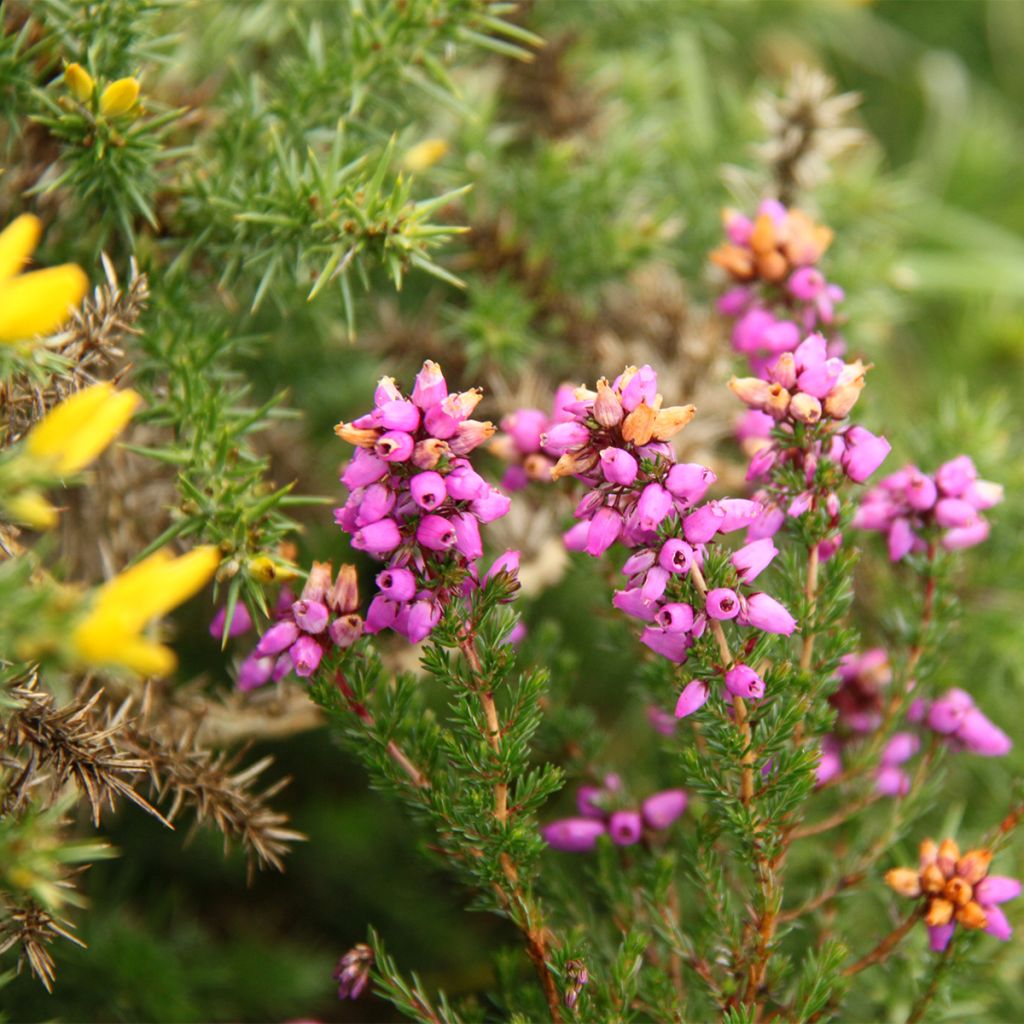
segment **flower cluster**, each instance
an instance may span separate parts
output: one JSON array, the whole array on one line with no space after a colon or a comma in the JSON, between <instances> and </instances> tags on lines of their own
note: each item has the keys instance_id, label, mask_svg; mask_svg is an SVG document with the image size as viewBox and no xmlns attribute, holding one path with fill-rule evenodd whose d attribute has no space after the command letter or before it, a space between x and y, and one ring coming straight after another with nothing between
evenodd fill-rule
<instances>
[{"instance_id":1,"label":"flower cluster","mask_svg":"<svg viewBox=\"0 0 1024 1024\"><path fill-rule=\"evenodd\" d=\"M837 672L838 687L828 700L837 712L835 730L823 738L817 774L817 785L823 785L842 773L844 749L847 745L878 730L884 722L884 691L893 678L887 652L877 647L863 653L844 656ZM909 723L939 738L951 749L990 757L1006 755L1012 747L1012 740L976 707L970 694L960 689L952 689L933 701L916 698L907 710L906 718ZM901 730L890 737L882 751L875 773L876 791L884 796L904 796L910 789L910 780L902 766L921 749L921 735Z\"/></svg>"},{"instance_id":2,"label":"flower cluster","mask_svg":"<svg viewBox=\"0 0 1024 1024\"><path fill-rule=\"evenodd\" d=\"M300 597L296 600L287 588L281 591L275 613L276 621L260 638L255 649L242 663L237 682L238 688L244 691L255 689L272 680L276 682L292 672L302 678L311 677L330 648L347 649L363 634L364 622L358 613L359 599L356 569L353 565L341 565L335 580L331 564L314 562ZM244 607L235 608L228 635L235 636L246 631L251 621ZM211 633L218 637L222 634L224 619L222 611L211 625Z\"/></svg>"},{"instance_id":3,"label":"flower cluster","mask_svg":"<svg viewBox=\"0 0 1024 1024\"><path fill-rule=\"evenodd\" d=\"M424 639L439 621L445 601L477 578L476 564L483 554L480 527L507 514L510 498L486 482L474 469L467 456L495 433L493 424L469 418L483 395L479 389L450 394L440 367L428 360L418 374L410 397L404 396L391 378L385 377L377 385L374 410L352 422L339 424L334 430L343 439L357 446L340 479L351 491L345 505L335 511L335 520L352 538L352 546L387 562L386 567L377 577L378 592L368 609L364 631L372 634L390 627L414 643ZM511 554L491 570L515 568Z\"/></svg>"},{"instance_id":4,"label":"flower cluster","mask_svg":"<svg viewBox=\"0 0 1024 1024\"><path fill-rule=\"evenodd\" d=\"M541 439L555 426L574 417L566 408L574 402L574 388L570 385L561 385L556 392L551 415L537 408L527 407L518 409L502 418L500 425L502 432L490 445L490 451L510 464L501 480L501 487L510 492L521 490L531 481L549 482L559 454L546 447Z\"/></svg>"},{"instance_id":5,"label":"flower cluster","mask_svg":"<svg viewBox=\"0 0 1024 1024\"><path fill-rule=\"evenodd\" d=\"M616 774L610 774L605 777L603 786L581 786L576 793L578 816L556 820L543 827L541 831L546 843L556 849L568 852L586 852L594 849L600 837L606 835L618 846L634 845L642 840L645 830L660 831L667 829L684 813L689 799L683 789L672 789L655 793L643 801L638 809L624 800L622 782Z\"/></svg>"},{"instance_id":6,"label":"flower cluster","mask_svg":"<svg viewBox=\"0 0 1024 1024\"><path fill-rule=\"evenodd\" d=\"M788 210L775 199L762 202L753 221L732 209L723 213L728 242L710 254L711 261L724 269L738 285L719 299L718 310L735 321L731 337L735 349L747 356L758 375L779 353L793 352L804 333L834 329L837 319L835 306L845 298L842 288L828 282L816 265L832 240L831 229L817 224L799 209ZM831 344L832 355L842 352L841 338Z\"/></svg>"},{"instance_id":7,"label":"flower cluster","mask_svg":"<svg viewBox=\"0 0 1024 1024\"><path fill-rule=\"evenodd\" d=\"M990 757L1004 756L1012 747L1012 739L977 708L970 693L954 687L933 701L918 699L912 702L907 713L908 720L927 728L940 736L953 749Z\"/></svg>"},{"instance_id":8,"label":"flower cluster","mask_svg":"<svg viewBox=\"0 0 1024 1024\"><path fill-rule=\"evenodd\" d=\"M929 931L931 948L939 953L947 948L957 923L967 929L982 929L1004 941L1011 937L1013 931L999 905L1018 896L1021 889L1020 881L1012 878L987 874L993 855L988 849L969 850L962 857L956 842L947 838L938 846L930 838L921 844L919 868L893 868L885 874L886 883L900 895L924 900L924 919Z\"/></svg>"},{"instance_id":9,"label":"flower cluster","mask_svg":"<svg viewBox=\"0 0 1024 1024\"><path fill-rule=\"evenodd\" d=\"M888 476L864 496L853 520L853 526L886 534L890 558L895 563L909 554L927 550L929 539L941 533L941 546L947 550L967 549L984 541L989 533L989 523L980 513L1003 501L1003 488L998 484L979 479L975 466L969 456L961 455L942 464L934 475L924 473L914 466L908 466Z\"/></svg>"}]
</instances>

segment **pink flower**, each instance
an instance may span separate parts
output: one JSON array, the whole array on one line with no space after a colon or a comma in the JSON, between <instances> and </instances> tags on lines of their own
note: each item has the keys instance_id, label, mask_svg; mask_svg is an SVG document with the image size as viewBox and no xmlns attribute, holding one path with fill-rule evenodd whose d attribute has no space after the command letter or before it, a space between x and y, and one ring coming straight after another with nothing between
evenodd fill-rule
<instances>
[{"instance_id":1,"label":"pink flower","mask_svg":"<svg viewBox=\"0 0 1024 1024\"><path fill-rule=\"evenodd\" d=\"M592 556L598 557L612 545L618 537L622 529L622 517L620 513L609 507L600 508L590 522L585 550Z\"/></svg>"},{"instance_id":2,"label":"pink flower","mask_svg":"<svg viewBox=\"0 0 1024 1024\"><path fill-rule=\"evenodd\" d=\"M323 649L316 640L308 636L300 636L287 652L293 663L295 674L303 678L311 676L319 665L323 655Z\"/></svg>"},{"instance_id":3,"label":"pink flower","mask_svg":"<svg viewBox=\"0 0 1024 1024\"><path fill-rule=\"evenodd\" d=\"M740 611L740 600L735 591L727 588L717 588L708 592L706 599L706 608L708 615L715 619L722 620L729 620L737 617Z\"/></svg>"},{"instance_id":4,"label":"pink flower","mask_svg":"<svg viewBox=\"0 0 1024 1024\"><path fill-rule=\"evenodd\" d=\"M709 684L702 680L694 680L685 687L679 697L674 712L676 718L683 718L693 713L705 704L710 696Z\"/></svg>"},{"instance_id":5,"label":"pink flower","mask_svg":"<svg viewBox=\"0 0 1024 1024\"><path fill-rule=\"evenodd\" d=\"M764 680L751 668L744 664L736 664L725 674L725 685L729 692L735 696L756 699L763 697L765 690Z\"/></svg>"},{"instance_id":6,"label":"pink flower","mask_svg":"<svg viewBox=\"0 0 1024 1024\"><path fill-rule=\"evenodd\" d=\"M433 551L446 551L455 545L457 537L456 532L451 522L443 517L435 514L429 514L422 518L417 528L416 535L417 542L422 546Z\"/></svg>"},{"instance_id":7,"label":"pink flower","mask_svg":"<svg viewBox=\"0 0 1024 1024\"><path fill-rule=\"evenodd\" d=\"M404 462L409 460L413 454L415 442L411 434L400 431L390 431L381 435L374 446L375 455L386 462Z\"/></svg>"},{"instance_id":8,"label":"pink flower","mask_svg":"<svg viewBox=\"0 0 1024 1024\"><path fill-rule=\"evenodd\" d=\"M260 639L255 649L255 654L259 657L264 657L280 653L295 643L299 636L299 627L292 621L282 621L269 628Z\"/></svg>"},{"instance_id":9,"label":"pink flower","mask_svg":"<svg viewBox=\"0 0 1024 1024\"><path fill-rule=\"evenodd\" d=\"M416 376L411 400L420 408L426 410L441 402L448 395L447 386L440 367L437 363L427 360Z\"/></svg>"},{"instance_id":10,"label":"pink flower","mask_svg":"<svg viewBox=\"0 0 1024 1024\"><path fill-rule=\"evenodd\" d=\"M447 496L446 484L444 479L439 473L432 471L424 471L413 476L410 481L410 492L415 503L422 508L430 511L436 508L444 501Z\"/></svg>"},{"instance_id":11,"label":"pink flower","mask_svg":"<svg viewBox=\"0 0 1024 1024\"><path fill-rule=\"evenodd\" d=\"M656 793L644 800L641 806L641 812L643 819L650 828L658 830L664 830L671 826L685 811L688 801L687 793L682 789L671 789Z\"/></svg>"},{"instance_id":12,"label":"pink flower","mask_svg":"<svg viewBox=\"0 0 1024 1024\"><path fill-rule=\"evenodd\" d=\"M642 836L643 828L643 820L639 812L633 811L621 810L612 814L609 820L608 831L614 843L621 846L633 845L638 842Z\"/></svg>"},{"instance_id":13,"label":"pink flower","mask_svg":"<svg viewBox=\"0 0 1024 1024\"><path fill-rule=\"evenodd\" d=\"M678 664L684 663L687 659L687 652L692 642L686 632L670 632L666 630L648 627L643 632L640 638L643 644L669 660Z\"/></svg>"},{"instance_id":14,"label":"pink flower","mask_svg":"<svg viewBox=\"0 0 1024 1024\"><path fill-rule=\"evenodd\" d=\"M567 852L586 852L594 849L600 836L605 835L607 830L603 821L587 817L558 819L541 828L541 834L547 844L555 849Z\"/></svg>"},{"instance_id":15,"label":"pink flower","mask_svg":"<svg viewBox=\"0 0 1024 1024\"><path fill-rule=\"evenodd\" d=\"M664 543L658 554L658 564L669 572L675 574L684 574L689 572L694 556L693 551L689 544L679 538L671 538Z\"/></svg>"},{"instance_id":16,"label":"pink flower","mask_svg":"<svg viewBox=\"0 0 1024 1024\"><path fill-rule=\"evenodd\" d=\"M665 486L672 496L687 505L691 505L701 500L709 488L718 479L710 469L699 464L681 463L672 467L665 480Z\"/></svg>"},{"instance_id":17,"label":"pink flower","mask_svg":"<svg viewBox=\"0 0 1024 1024\"><path fill-rule=\"evenodd\" d=\"M329 615L326 605L319 601L302 600L300 599L293 604L291 609L294 620L302 631L309 634L317 634L323 632L327 627Z\"/></svg>"},{"instance_id":18,"label":"pink flower","mask_svg":"<svg viewBox=\"0 0 1024 1024\"><path fill-rule=\"evenodd\" d=\"M386 554L398 547L402 539L397 523L393 519L387 518L365 526L358 530L353 536L352 543L353 547L378 555Z\"/></svg>"},{"instance_id":19,"label":"pink flower","mask_svg":"<svg viewBox=\"0 0 1024 1024\"><path fill-rule=\"evenodd\" d=\"M771 538L762 538L750 542L735 552L730 559L741 580L746 583L752 582L772 561L779 552Z\"/></svg>"},{"instance_id":20,"label":"pink flower","mask_svg":"<svg viewBox=\"0 0 1024 1024\"><path fill-rule=\"evenodd\" d=\"M741 624L753 626L766 632L786 635L790 635L796 628L796 621L784 606L766 593L755 593L746 599L745 606L741 611L739 620Z\"/></svg>"},{"instance_id":21,"label":"pink flower","mask_svg":"<svg viewBox=\"0 0 1024 1024\"><path fill-rule=\"evenodd\" d=\"M605 448L600 453L601 466L604 477L610 483L626 486L632 484L638 474L638 465L636 459L625 450L617 448Z\"/></svg>"},{"instance_id":22,"label":"pink flower","mask_svg":"<svg viewBox=\"0 0 1024 1024\"><path fill-rule=\"evenodd\" d=\"M878 469L891 450L891 445L884 437L874 435L863 427L853 426L846 431L846 449L842 457L843 467L849 477L855 482L862 483Z\"/></svg>"},{"instance_id":23,"label":"pink flower","mask_svg":"<svg viewBox=\"0 0 1024 1024\"><path fill-rule=\"evenodd\" d=\"M660 485L652 482L647 485L642 492L637 505L637 511L640 527L645 530L655 530L658 526L668 515L672 508L672 495Z\"/></svg>"},{"instance_id":24,"label":"pink flower","mask_svg":"<svg viewBox=\"0 0 1024 1024\"><path fill-rule=\"evenodd\" d=\"M402 568L393 568L382 571L376 578L377 585L381 593L392 601L401 602L411 600L416 593L417 585L414 574L410 570Z\"/></svg>"}]
</instances>

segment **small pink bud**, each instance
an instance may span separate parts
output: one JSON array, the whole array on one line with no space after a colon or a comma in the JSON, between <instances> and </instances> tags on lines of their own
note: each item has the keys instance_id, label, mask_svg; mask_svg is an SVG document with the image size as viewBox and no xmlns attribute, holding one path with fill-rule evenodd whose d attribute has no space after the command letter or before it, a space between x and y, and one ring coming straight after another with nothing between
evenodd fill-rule
<instances>
[{"instance_id":1,"label":"small pink bud","mask_svg":"<svg viewBox=\"0 0 1024 1024\"><path fill-rule=\"evenodd\" d=\"M653 621L658 608L654 602L645 599L640 587L614 592L612 602L614 607L627 614L645 621Z\"/></svg>"},{"instance_id":2,"label":"small pink bud","mask_svg":"<svg viewBox=\"0 0 1024 1024\"><path fill-rule=\"evenodd\" d=\"M689 604L680 602L671 602L662 606L655 615L655 622L668 633L686 633L692 628L694 621L693 609Z\"/></svg>"},{"instance_id":3,"label":"small pink bud","mask_svg":"<svg viewBox=\"0 0 1024 1024\"><path fill-rule=\"evenodd\" d=\"M228 633L228 637L236 637L243 634L253 627L252 619L245 605L239 601L235 607ZM227 611L226 607L222 607L217 613L210 625L209 630L211 636L219 642L222 638L225 624Z\"/></svg>"},{"instance_id":4,"label":"small pink bud","mask_svg":"<svg viewBox=\"0 0 1024 1024\"><path fill-rule=\"evenodd\" d=\"M641 593L644 600L652 603L660 600L666 589L670 574L659 566L653 566L646 574L641 589Z\"/></svg>"},{"instance_id":5,"label":"small pink bud","mask_svg":"<svg viewBox=\"0 0 1024 1024\"><path fill-rule=\"evenodd\" d=\"M855 482L862 483L878 469L891 450L891 445L884 437L875 435L861 427L850 427L845 433L846 449L842 457L843 467L849 477Z\"/></svg>"},{"instance_id":6,"label":"small pink bud","mask_svg":"<svg viewBox=\"0 0 1024 1024\"><path fill-rule=\"evenodd\" d=\"M658 554L658 564L669 572L676 574L683 574L689 572L693 559L693 549L683 540L676 538L671 538L664 543Z\"/></svg>"},{"instance_id":7,"label":"small pink bud","mask_svg":"<svg viewBox=\"0 0 1024 1024\"><path fill-rule=\"evenodd\" d=\"M573 421L556 424L542 436L541 440L544 447L548 452L554 455L561 455L569 450L582 446L589 440L590 434L587 428L583 424Z\"/></svg>"},{"instance_id":8,"label":"small pink bud","mask_svg":"<svg viewBox=\"0 0 1024 1024\"><path fill-rule=\"evenodd\" d=\"M448 394L446 383L439 365L433 361L427 360L417 375L415 380L412 398L413 402L420 408L426 410L442 401Z\"/></svg>"},{"instance_id":9,"label":"small pink bud","mask_svg":"<svg viewBox=\"0 0 1024 1024\"><path fill-rule=\"evenodd\" d=\"M820 400L816 397L801 391L793 396L789 407L789 411L793 418L799 422L807 424L817 423L822 417L822 406Z\"/></svg>"},{"instance_id":10,"label":"small pink bud","mask_svg":"<svg viewBox=\"0 0 1024 1024\"><path fill-rule=\"evenodd\" d=\"M955 688L948 691L932 703L928 716L928 724L931 729L943 734L950 734L956 732L964 721L968 712L974 708L974 701L970 694L960 688Z\"/></svg>"},{"instance_id":11,"label":"small pink bud","mask_svg":"<svg viewBox=\"0 0 1024 1024\"><path fill-rule=\"evenodd\" d=\"M948 551L959 550L972 547L983 542L988 538L990 530L989 522L980 518L973 525L949 530L943 537L941 543L943 548Z\"/></svg>"},{"instance_id":12,"label":"small pink bud","mask_svg":"<svg viewBox=\"0 0 1024 1024\"><path fill-rule=\"evenodd\" d=\"M380 459L369 450L364 448L357 448L347 465L341 477L341 482L351 489L362 487L381 479L390 472L389 466L384 460Z\"/></svg>"},{"instance_id":13,"label":"small pink bud","mask_svg":"<svg viewBox=\"0 0 1024 1024\"><path fill-rule=\"evenodd\" d=\"M455 545L458 551L466 558L473 561L482 557L483 549L478 520L473 514L468 512L453 516L452 521L456 536Z\"/></svg>"},{"instance_id":14,"label":"small pink bud","mask_svg":"<svg viewBox=\"0 0 1024 1024\"><path fill-rule=\"evenodd\" d=\"M1013 745L1010 737L991 721L978 708L971 708L966 714L955 735L957 739L971 752L981 756L994 757L1003 756L1011 750Z\"/></svg>"},{"instance_id":15,"label":"small pink bud","mask_svg":"<svg viewBox=\"0 0 1024 1024\"><path fill-rule=\"evenodd\" d=\"M620 513L613 509L605 507L598 510L590 522L587 535L586 552L597 558L615 542L622 530L622 517Z\"/></svg>"},{"instance_id":16,"label":"small pink bud","mask_svg":"<svg viewBox=\"0 0 1024 1024\"><path fill-rule=\"evenodd\" d=\"M517 576L520 566L520 551L510 549L505 552L496 559L486 574L485 579L489 580L501 573L506 573L513 576Z\"/></svg>"},{"instance_id":17,"label":"small pink bud","mask_svg":"<svg viewBox=\"0 0 1024 1024\"><path fill-rule=\"evenodd\" d=\"M710 487L718 478L708 467L693 463L681 463L672 467L665 480L665 488L678 500L689 505L694 504L702 499Z\"/></svg>"},{"instance_id":18,"label":"small pink bud","mask_svg":"<svg viewBox=\"0 0 1024 1024\"><path fill-rule=\"evenodd\" d=\"M733 554L730 559L741 580L746 583L752 582L772 561L779 552L771 538L762 538L748 543Z\"/></svg>"},{"instance_id":19,"label":"small pink bud","mask_svg":"<svg viewBox=\"0 0 1024 1024\"><path fill-rule=\"evenodd\" d=\"M936 503L934 512L936 521L942 528L956 528L974 525L978 519L977 510L966 500L955 498L943 498Z\"/></svg>"},{"instance_id":20,"label":"small pink bud","mask_svg":"<svg viewBox=\"0 0 1024 1024\"><path fill-rule=\"evenodd\" d=\"M702 680L694 680L684 688L677 702L674 714L677 719L686 717L696 711L706 703L710 695L708 684Z\"/></svg>"},{"instance_id":21,"label":"small pink bud","mask_svg":"<svg viewBox=\"0 0 1024 1024\"><path fill-rule=\"evenodd\" d=\"M726 588L717 588L710 591L706 597L706 611L709 616L718 620L729 620L737 617L740 610L740 603L738 595L733 590Z\"/></svg>"},{"instance_id":22,"label":"small pink bud","mask_svg":"<svg viewBox=\"0 0 1024 1024\"><path fill-rule=\"evenodd\" d=\"M542 410L531 408L522 408L501 419L501 427L512 439L520 454L528 454L539 451L541 446L541 435L549 427L549 418Z\"/></svg>"},{"instance_id":23,"label":"small pink bud","mask_svg":"<svg viewBox=\"0 0 1024 1024\"><path fill-rule=\"evenodd\" d=\"M681 665L687 658L687 652L692 642L686 633L671 632L651 627L647 627L640 637L642 644L671 661Z\"/></svg>"},{"instance_id":24,"label":"small pink bud","mask_svg":"<svg viewBox=\"0 0 1024 1024\"><path fill-rule=\"evenodd\" d=\"M908 476L905 492L906 501L912 508L918 511L926 511L932 508L936 503L938 492L935 482L931 477L921 472L914 467L910 467L907 472Z\"/></svg>"},{"instance_id":25,"label":"small pink bud","mask_svg":"<svg viewBox=\"0 0 1024 1024\"><path fill-rule=\"evenodd\" d=\"M435 438L429 438L416 443L411 461L418 469L432 470L439 464L441 460L450 454L450 447L446 441Z\"/></svg>"},{"instance_id":26,"label":"small pink bud","mask_svg":"<svg viewBox=\"0 0 1024 1024\"><path fill-rule=\"evenodd\" d=\"M611 483L626 486L632 484L636 478L638 471L638 464L633 455L623 449L615 448L605 448L600 453L600 457L602 472L606 480Z\"/></svg>"},{"instance_id":27,"label":"small pink bud","mask_svg":"<svg viewBox=\"0 0 1024 1024\"><path fill-rule=\"evenodd\" d=\"M990 875L982 879L974 889L974 896L979 903L986 906L1002 903L1017 898L1021 892L1021 884L1018 880L1011 877Z\"/></svg>"},{"instance_id":28,"label":"small pink bud","mask_svg":"<svg viewBox=\"0 0 1024 1024\"><path fill-rule=\"evenodd\" d=\"M620 810L612 814L608 824L608 832L615 844L621 846L633 845L641 840L643 829L643 822L640 814L635 811Z\"/></svg>"},{"instance_id":29,"label":"small pink bud","mask_svg":"<svg viewBox=\"0 0 1024 1024\"><path fill-rule=\"evenodd\" d=\"M451 523L443 517L435 514L430 514L423 517L418 525L416 535L417 542L424 547L434 551L447 551L456 544L456 532Z\"/></svg>"},{"instance_id":30,"label":"small pink bud","mask_svg":"<svg viewBox=\"0 0 1024 1024\"><path fill-rule=\"evenodd\" d=\"M641 529L651 531L656 530L658 526L669 514L673 504L671 494L659 484L652 482L647 485L642 492L637 505L638 522Z\"/></svg>"},{"instance_id":31,"label":"small pink bud","mask_svg":"<svg viewBox=\"0 0 1024 1024\"><path fill-rule=\"evenodd\" d=\"M255 654L260 657L264 657L277 654L294 644L299 636L299 627L292 621L286 620L278 623L268 629L260 639L255 649Z\"/></svg>"},{"instance_id":32,"label":"small pink bud","mask_svg":"<svg viewBox=\"0 0 1024 1024\"><path fill-rule=\"evenodd\" d=\"M314 634L320 633L326 628L329 616L328 610L325 604L320 601L300 599L292 605L292 614L296 623L305 633Z\"/></svg>"},{"instance_id":33,"label":"small pink bud","mask_svg":"<svg viewBox=\"0 0 1024 1024\"><path fill-rule=\"evenodd\" d=\"M444 479L444 485L449 496L455 500L472 501L489 496L490 486L467 462L462 462L453 469Z\"/></svg>"},{"instance_id":34,"label":"small pink bud","mask_svg":"<svg viewBox=\"0 0 1024 1024\"><path fill-rule=\"evenodd\" d=\"M403 568L389 568L378 574L376 580L379 589L384 596L395 602L404 602L412 599L416 592L417 586L416 578L410 570Z\"/></svg>"},{"instance_id":35,"label":"small pink bud","mask_svg":"<svg viewBox=\"0 0 1024 1024\"><path fill-rule=\"evenodd\" d=\"M649 827L658 830L663 830L671 826L685 811L688 801L687 793L681 789L670 789L653 794L642 803L641 812L644 820Z\"/></svg>"},{"instance_id":36,"label":"small pink bud","mask_svg":"<svg viewBox=\"0 0 1024 1024\"><path fill-rule=\"evenodd\" d=\"M495 426L489 421L481 421L473 419L466 419L459 424L449 442L452 453L459 456L466 456L490 439L495 434Z\"/></svg>"},{"instance_id":37,"label":"small pink bud","mask_svg":"<svg viewBox=\"0 0 1024 1024\"><path fill-rule=\"evenodd\" d=\"M472 501L470 508L474 515L484 524L497 520L508 513L511 503L510 498L502 493L496 488L490 487L487 494Z\"/></svg>"},{"instance_id":38,"label":"small pink bud","mask_svg":"<svg viewBox=\"0 0 1024 1024\"><path fill-rule=\"evenodd\" d=\"M236 684L238 689L244 692L250 691L259 687L270 681L274 665L274 657L259 657L253 654L244 660L240 668Z\"/></svg>"},{"instance_id":39,"label":"small pink bud","mask_svg":"<svg viewBox=\"0 0 1024 1024\"><path fill-rule=\"evenodd\" d=\"M380 424L386 430L392 430L413 433L418 429L420 422L420 411L413 402L406 400L394 400L386 402L380 406Z\"/></svg>"},{"instance_id":40,"label":"small pink bud","mask_svg":"<svg viewBox=\"0 0 1024 1024\"><path fill-rule=\"evenodd\" d=\"M725 674L725 684L727 689L732 695L745 698L760 699L765 694L765 681L751 668L744 664L736 664Z\"/></svg>"},{"instance_id":41,"label":"small pink bud","mask_svg":"<svg viewBox=\"0 0 1024 1024\"><path fill-rule=\"evenodd\" d=\"M364 550L372 554L382 555L392 551L400 545L402 540L400 531L394 519L386 518L360 528L352 537L352 546L359 550Z\"/></svg>"},{"instance_id":42,"label":"small pink bud","mask_svg":"<svg viewBox=\"0 0 1024 1024\"><path fill-rule=\"evenodd\" d=\"M364 629L367 634L374 634L393 626L397 618L400 605L382 595L378 594L371 600L366 617Z\"/></svg>"},{"instance_id":43,"label":"small pink bud","mask_svg":"<svg viewBox=\"0 0 1024 1024\"><path fill-rule=\"evenodd\" d=\"M430 511L441 505L447 496L447 492L445 479L438 473L433 471L425 471L412 476L409 483L410 492L415 504L424 509Z\"/></svg>"},{"instance_id":44,"label":"small pink bud","mask_svg":"<svg viewBox=\"0 0 1024 1024\"><path fill-rule=\"evenodd\" d=\"M294 667L295 674L301 678L309 677L315 672L323 656L323 648L316 640L308 636L301 636L289 649L288 654Z\"/></svg>"},{"instance_id":45,"label":"small pink bud","mask_svg":"<svg viewBox=\"0 0 1024 1024\"><path fill-rule=\"evenodd\" d=\"M699 507L688 515L683 521L683 530L687 541L691 544L705 543L711 540L720 529L726 518L726 511L718 502L712 501Z\"/></svg>"},{"instance_id":46,"label":"small pink bud","mask_svg":"<svg viewBox=\"0 0 1024 1024\"><path fill-rule=\"evenodd\" d=\"M894 519L888 528L887 542L890 560L894 562L899 561L909 553L915 546L916 537L909 521L903 518Z\"/></svg>"},{"instance_id":47,"label":"small pink bud","mask_svg":"<svg viewBox=\"0 0 1024 1024\"><path fill-rule=\"evenodd\" d=\"M969 456L961 455L942 464L936 472L935 476L938 486L947 497L961 497L968 488L977 478L977 471Z\"/></svg>"},{"instance_id":48,"label":"small pink bud","mask_svg":"<svg viewBox=\"0 0 1024 1024\"><path fill-rule=\"evenodd\" d=\"M541 829L541 834L547 844L555 849L566 852L586 852L594 849L599 837L605 834L607 830L603 821L587 818L565 818L550 823Z\"/></svg>"},{"instance_id":49,"label":"small pink bud","mask_svg":"<svg viewBox=\"0 0 1024 1024\"><path fill-rule=\"evenodd\" d=\"M746 599L745 608L741 611L740 623L758 628L769 633L789 635L796 629L796 621L782 605L768 594L756 593Z\"/></svg>"}]
</instances>

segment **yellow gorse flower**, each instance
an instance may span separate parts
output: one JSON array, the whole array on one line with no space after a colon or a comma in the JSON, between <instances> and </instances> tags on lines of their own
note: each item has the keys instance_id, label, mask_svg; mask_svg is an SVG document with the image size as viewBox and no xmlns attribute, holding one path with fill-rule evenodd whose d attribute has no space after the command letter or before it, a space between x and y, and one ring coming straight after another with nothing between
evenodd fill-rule
<instances>
[{"instance_id":1,"label":"yellow gorse flower","mask_svg":"<svg viewBox=\"0 0 1024 1024\"><path fill-rule=\"evenodd\" d=\"M34 215L26 214L15 219L0 235L0 343L17 341L52 332L67 320L73 308L80 302L88 287L88 281L81 268L73 264L66 264L25 274L20 273L38 243L41 232L41 223Z\"/></svg>"},{"instance_id":2,"label":"yellow gorse flower","mask_svg":"<svg viewBox=\"0 0 1024 1024\"><path fill-rule=\"evenodd\" d=\"M128 77L117 80L108 85L101 94L99 108L102 115L112 117L128 113L137 102L140 92L140 83L135 77Z\"/></svg>"},{"instance_id":3,"label":"yellow gorse flower","mask_svg":"<svg viewBox=\"0 0 1024 1024\"><path fill-rule=\"evenodd\" d=\"M177 665L175 655L168 647L142 636L142 631L150 621L164 615L196 593L209 581L220 563L220 552L215 546L203 546L175 559L167 550L160 551L120 574L98 589L91 608L73 629L71 640L74 656L78 662L93 666L122 666L145 676L166 675Z\"/></svg>"},{"instance_id":4,"label":"yellow gorse flower","mask_svg":"<svg viewBox=\"0 0 1024 1024\"><path fill-rule=\"evenodd\" d=\"M402 165L408 171L415 173L423 171L430 168L445 156L449 150L449 145L445 140L438 138L431 138L422 141L409 149L403 156Z\"/></svg>"},{"instance_id":5,"label":"yellow gorse flower","mask_svg":"<svg viewBox=\"0 0 1024 1024\"><path fill-rule=\"evenodd\" d=\"M64 476L76 473L93 461L127 425L141 400L136 392L129 390L117 391L111 383L103 382L78 391L51 410L29 433L25 441L25 452L29 457L46 463L57 475Z\"/></svg>"},{"instance_id":6,"label":"yellow gorse flower","mask_svg":"<svg viewBox=\"0 0 1024 1024\"><path fill-rule=\"evenodd\" d=\"M77 100L81 103L87 102L91 97L95 89L95 82L86 70L78 63L71 63L66 66L64 73L65 84Z\"/></svg>"}]
</instances>

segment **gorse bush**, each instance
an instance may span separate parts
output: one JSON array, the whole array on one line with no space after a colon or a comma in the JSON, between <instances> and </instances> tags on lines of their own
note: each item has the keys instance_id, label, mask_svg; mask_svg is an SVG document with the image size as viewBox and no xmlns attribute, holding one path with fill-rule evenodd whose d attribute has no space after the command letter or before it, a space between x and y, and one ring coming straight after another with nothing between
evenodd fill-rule
<instances>
[{"instance_id":1,"label":"gorse bush","mask_svg":"<svg viewBox=\"0 0 1024 1024\"><path fill-rule=\"evenodd\" d=\"M851 62L918 60L929 117L949 120L956 74L911 33L858 4L825 24L812 6L668 4L521 5L483 0L205 5L51 0L0 5L0 444L0 948L11 968L2 980L18 1018L548 1020L1003 1020L1021 1009L1015 920L1022 804L1010 710L1021 691L1017 521L1019 415L997 389L1017 363L1017 236L957 207L925 170L942 156L934 129L910 170L886 167L856 94L839 91L799 41L813 40L848 82ZM232 849L214 900L207 831ZM956 271L980 257L994 270L983 282ZM200 836L184 856L174 829L186 820ZM992 124L1018 126L996 103Z\"/></svg>"}]
</instances>

